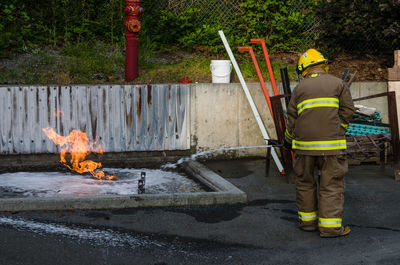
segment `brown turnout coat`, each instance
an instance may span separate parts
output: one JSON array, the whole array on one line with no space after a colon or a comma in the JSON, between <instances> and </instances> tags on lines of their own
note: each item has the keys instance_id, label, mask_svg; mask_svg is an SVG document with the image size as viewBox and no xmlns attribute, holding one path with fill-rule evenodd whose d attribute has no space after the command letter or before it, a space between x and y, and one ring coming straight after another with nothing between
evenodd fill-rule
<instances>
[{"instance_id":1,"label":"brown turnout coat","mask_svg":"<svg viewBox=\"0 0 400 265\"><path fill-rule=\"evenodd\" d=\"M355 110L349 89L342 80L332 75L328 74L321 68L311 69L307 78L298 84L294 90L287 111L288 116L286 138L292 141L292 146L297 154L312 155L335 155L344 153L346 147L345 136L345 130L351 117Z\"/></svg>"}]
</instances>

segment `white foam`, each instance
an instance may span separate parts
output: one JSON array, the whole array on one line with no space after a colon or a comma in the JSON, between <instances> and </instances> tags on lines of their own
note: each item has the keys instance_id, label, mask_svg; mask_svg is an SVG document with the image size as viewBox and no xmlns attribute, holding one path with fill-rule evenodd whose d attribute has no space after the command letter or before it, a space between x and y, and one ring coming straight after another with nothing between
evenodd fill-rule
<instances>
[{"instance_id":1,"label":"white foam","mask_svg":"<svg viewBox=\"0 0 400 265\"><path fill-rule=\"evenodd\" d=\"M76 238L80 240L87 240L99 245L106 246L123 247L128 246L132 248L139 247L144 247L152 245L159 246L164 246L164 244L158 241L150 240L145 237L135 237L131 235L111 230L112 229L103 230L86 228L72 227L68 227L64 225L52 223L42 223L20 218L14 219L6 217L0 217L0 225L9 225L19 230L25 230L44 235L45 234L52 234L65 236L71 238Z\"/></svg>"},{"instance_id":2,"label":"white foam","mask_svg":"<svg viewBox=\"0 0 400 265\"><path fill-rule=\"evenodd\" d=\"M89 175L82 175L70 173L56 172L21 172L0 174L0 186L2 189L12 193L19 193L23 196L50 197L83 196L110 195L129 195L138 193L138 180L142 171L146 172L146 193L193 192L201 189L199 185L193 181L178 173L160 170L148 169L127 169L106 168L102 169L109 174L116 174L119 180L98 180L93 178Z\"/></svg>"}]
</instances>

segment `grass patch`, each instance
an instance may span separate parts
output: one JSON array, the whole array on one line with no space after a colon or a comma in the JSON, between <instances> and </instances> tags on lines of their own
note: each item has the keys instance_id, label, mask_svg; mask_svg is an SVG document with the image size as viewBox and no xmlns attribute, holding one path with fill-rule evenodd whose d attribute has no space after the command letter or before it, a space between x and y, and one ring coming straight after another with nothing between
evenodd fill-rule
<instances>
[{"instance_id":1,"label":"grass patch","mask_svg":"<svg viewBox=\"0 0 400 265\"><path fill-rule=\"evenodd\" d=\"M101 43L85 44L67 46L56 50L46 49L34 49L28 53L22 54L15 54L11 59L1 59L0 64L0 84L31 85L44 85L55 84L59 85L80 84L125 84L124 75L125 60L124 47L105 45ZM194 82L205 83L211 82L211 75L210 64L213 57L195 53L188 53L171 48L171 51L155 51L155 47L147 44L141 46L139 53L139 78L130 83L176 83L186 77ZM249 82L258 82L258 78L250 57L246 55L239 55L237 59L244 78ZM280 68L286 66L281 62L272 60L272 65L275 79L280 80ZM260 55L258 62L266 82L270 80L264 58ZM295 66L288 66L289 78L296 81ZM232 82L239 82L234 72L232 76Z\"/></svg>"},{"instance_id":2,"label":"grass patch","mask_svg":"<svg viewBox=\"0 0 400 265\"><path fill-rule=\"evenodd\" d=\"M250 58L241 57L238 61L239 66L246 81L258 81L258 77L253 63ZM260 70L265 81L270 81L270 78L267 66L263 57L256 58L257 59ZM286 66L283 62L271 62L271 66L273 71L273 73L275 80L281 81L280 69ZM290 80L297 80L297 76L295 72L295 66L287 66L288 70L288 73ZM236 78L237 82L238 80L237 76Z\"/></svg>"},{"instance_id":3,"label":"grass patch","mask_svg":"<svg viewBox=\"0 0 400 265\"><path fill-rule=\"evenodd\" d=\"M7 70L6 67L1 67L0 70L0 84L11 84L16 82L17 81L13 81L18 79L18 73L14 70Z\"/></svg>"},{"instance_id":4,"label":"grass patch","mask_svg":"<svg viewBox=\"0 0 400 265\"><path fill-rule=\"evenodd\" d=\"M200 57L198 58L184 59L179 62L175 63L170 63L146 64L140 67L140 73L139 77L135 82L154 83L177 83L185 77L186 77L194 82L211 82L210 60L205 58Z\"/></svg>"},{"instance_id":5,"label":"grass patch","mask_svg":"<svg viewBox=\"0 0 400 265\"><path fill-rule=\"evenodd\" d=\"M62 68L62 72L69 75L70 79L70 83L79 84L90 84L102 82L118 82L121 78L121 70L124 66L124 57L121 50L117 47L112 47L96 44L98 45L89 45L71 46L63 48L61 52L65 60Z\"/></svg>"}]
</instances>

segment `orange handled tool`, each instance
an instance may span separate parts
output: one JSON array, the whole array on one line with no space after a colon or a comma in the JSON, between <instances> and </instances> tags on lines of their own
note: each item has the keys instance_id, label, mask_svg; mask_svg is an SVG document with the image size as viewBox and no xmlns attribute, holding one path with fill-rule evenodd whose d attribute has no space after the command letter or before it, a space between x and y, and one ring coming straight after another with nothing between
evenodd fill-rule
<instances>
[{"instance_id":1,"label":"orange handled tool","mask_svg":"<svg viewBox=\"0 0 400 265\"><path fill-rule=\"evenodd\" d=\"M268 53L264 39L250 39L250 43L255 44L261 44L264 56L268 70L271 82L271 83L275 96L279 95L276 84L272 69L271 63L270 62ZM291 154L293 160L293 151L291 151ZM286 123L286 118L285 120L285 125Z\"/></svg>"},{"instance_id":2,"label":"orange handled tool","mask_svg":"<svg viewBox=\"0 0 400 265\"><path fill-rule=\"evenodd\" d=\"M264 56L267 66L271 82L272 87L274 92L274 95L279 95L276 84L272 69L268 53L266 47L265 40L263 39L250 39L250 43L255 44L261 44L263 50Z\"/></svg>"},{"instance_id":3,"label":"orange handled tool","mask_svg":"<svg viewBox=\"0 0 400 265\"><path fill-rule=\"evenodd\" d=\"M270 97L266 88L265 83L263 78L257 61L252 47L238 47L238 51L241 52L249 51L247 52L249 52L253 63L256 70L259 81L264 93L272 118L273 118L273 113L271 104Z\"/></svg>"}]
</instances>

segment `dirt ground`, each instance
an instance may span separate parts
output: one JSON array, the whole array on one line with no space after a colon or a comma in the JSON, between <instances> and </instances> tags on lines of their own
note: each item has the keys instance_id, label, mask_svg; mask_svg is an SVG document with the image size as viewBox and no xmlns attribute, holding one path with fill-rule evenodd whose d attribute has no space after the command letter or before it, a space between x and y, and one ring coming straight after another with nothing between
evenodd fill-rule
<instances>
[{"instance_id":1,"label":"dirt ground","mask_svg":"<svg viewBox=\"0 0 400 265\"><path fill-rule=\"evenodd\" d=\"M363 56L359 55L354 55L344 54L333 59L327 58L331 61L330 68L330 73L338 77L342 77L346 69L350 69L350 74L357 72L353 81L387 81L387 68L393 67L393 58L388 56L366 55ZM269 55L270 61L273 63L281 63L287 66L291 66L295 67L301 54L300 52L286 52L284 53L274 53ZM163 62L174 63L188 56L194 57L184 52L169 53L171 52L164 52L157 55L158 60ZM258 59L260 65L264 60L263 56L259 54ZM219 56L209 56L213 59L219 59Z\"/></svg>"},{"instance_id":2,"label":"dirt ground","mask_svg":"<svg viewBox=\"0 0 400 265\"><path fill-rule=\"evenodd\" d=\"M353 82L362 81L387 81L387 68L393 67L393 60L390 56L363 55L365 56L344 54L333 59L327 58L331 61L330 68L330 73L338 77L342 77L346 69L350 69L350 74L356 73ZM280 63L287 66L295 67L301 54L298 52L288 52L284 53L277 53L271 54L269 55L271 63ZM185 52L164 52L157 54L157 60L161 62L174 63L184 58L189 56L193 59L193 56ZM260 65L264 62L264 58L262 55L258 55L258 61ZM219 56L210 56L210 59L219 59ZM208 78L207 80L201 80L198 82L209 82ZM275 76L278 80L280 77Z\"/></svg>"},{"instance_id":3,"label":"dirt ground","mask_svg":"<svg viewBox=\"0 0 400 265\"><path fill-rule=\"evenodd\" d=\"M342 77L346 69L349 69L351 75L357 71L354 81L387 81L387 68L393 67L393 63L391 58L378 56L366 55L364 57L360 56L346 55L341 55L331 61L330 68L330 73L338 77ZM286 65L290 65L295 66L301 53L277 53L270 56L270 61L281 61Z\"/></svg>"}]
</instances>

